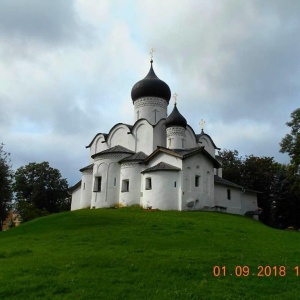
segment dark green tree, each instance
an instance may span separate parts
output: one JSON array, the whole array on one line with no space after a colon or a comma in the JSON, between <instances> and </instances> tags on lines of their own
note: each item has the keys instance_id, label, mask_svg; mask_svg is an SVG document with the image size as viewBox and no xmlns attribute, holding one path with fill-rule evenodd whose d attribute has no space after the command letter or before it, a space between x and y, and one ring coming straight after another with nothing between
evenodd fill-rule
<instances>
[{"instance_id":1,"label":"dark green tree","mask_svg":"<svg viewBox=\"0 0 300 300\"><path fill-rule=\"evenodd\" d=\"M240 185L242 184L241 179L241 175L242 159L239 155L238 151L236 150L232 151L232 150L223 149L225 150L219 152L219 155L222 159L223 177L228 180Z\"/></svg>"},{"instance_id":2,"label":"dark green tree","mask_svg":"<svg viewBox=\"0 0 300 300\"><path fill-rule=\"evenodd\" d=\"M296 211L297 206L296 201L297 197L293 187L297 185L295 181L295 177L291 176L289 167L275 162L273 157L258 157L253 155L247 156L243 158L238 156L238 151L224 150L218 153L223 161L223 178L240 185L247 189L258 191L258 206L263 209L262 215L260 217L261 221L271 226L284 228L290 225L297 225Z\"/></svg>"},{"instance_id":3,"label":"dark green tree","mask_svg":"<svg viewBox=\"0 0 300 300\"><path fill-rule=\"evenodd\" d=\"M277 190L275 190L276 206L276 218L279 228L285 228L289 226L300 228L300 200L300 191L299 187L300 185L299 176L294 173L294 167L290 165L282 165L278 178Z\"/></svg>"},{"instance_id":4,"label":"dark green tree","mask_svg":"<svg viewBox=\"0 0 300 300\"><path fill-rule=\"evenodd\" d=\"M297 109L291 113L291 121L287 122L286 125L291 128L291 132L285 136L282 140L280 144L280 152L289 154L291 160L291 164L295 169L295 173L300 173L299 167L300 165L300 108L299 108Z\"/></svg>"},{"instance_id":5,"label":"dark green tree","mask_svg":"<svg viewBox=\"0 0 300 300\"><path fill-rule=\"evenodd\" d=\"M290 224L291 225L300 227L300 107L291 113L291 120L285 124L292 129L291 130L290 133L285 136L282 140L280 144L280 152L289 154L290 160L290 164L287 170L287 179L284 185L288 185L288 196L284 199L283 203L286 210L285 216L287 214Z\"/></svg>"},{"instance_id":6,"label":"dark green tree","mask_svg":"<svg viewBox=\"0 0 300 300\"><path fill-rule=\"evenodd\" d=\"M276 217L276 208L278 200L277 198L278 194L276 192L281 184L281 180L285 180L280 177L282 165L274 161L274 157L259 157L251 155L250 156L246 156L244 160L241 174L243 186L248 189L252 189L258 191L258 206L263 209L262 214L260 217L260 220L269 225L277 228Z\"/></svg>"},{"instance_id":7,"label":"dark green tree","mask_svg":"<svg viewBox=\"0 0 300 300\"><path fill-rule=\"evenodd\" d=\"M15 176L14 190L16 197L16 206L23 222L37 217L70 209L70 199L68 193L68 185L67 180L62 178L59 170L50 167L48 162L44 162L40 163L29 163L28 165L21 167L16 171Z\"/></svg>"},{"instance_id":8,"label":"dark green tree","mask_svg":"<svg viewBox=\"0 0 300 300\"><path fill-rule=\"evenodd\" d=\"M4 222L8 214L11 209L12 199L12 188L13 172L11 168L10 154L3 150L4 144L0 144L0 231L2 231L3 225Z\"/></svg>"}]
</instances>

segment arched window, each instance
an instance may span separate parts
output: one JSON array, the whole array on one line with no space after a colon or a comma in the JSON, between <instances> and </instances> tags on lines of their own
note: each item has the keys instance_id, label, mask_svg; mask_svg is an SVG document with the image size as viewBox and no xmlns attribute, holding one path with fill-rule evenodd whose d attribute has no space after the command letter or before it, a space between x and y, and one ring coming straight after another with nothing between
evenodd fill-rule
<instances>
[{"instance_id":1,"label":"arched window","mask_svg":"<svg viewBox=\"0 0 300 300\"><path fill-rule=\"evenodd\" d=\"M96 176L98 177L95 177L94 186L94 190L92 191L97 192L101 192L102 177L100 176Z\"/></svg>"}]
</instances>

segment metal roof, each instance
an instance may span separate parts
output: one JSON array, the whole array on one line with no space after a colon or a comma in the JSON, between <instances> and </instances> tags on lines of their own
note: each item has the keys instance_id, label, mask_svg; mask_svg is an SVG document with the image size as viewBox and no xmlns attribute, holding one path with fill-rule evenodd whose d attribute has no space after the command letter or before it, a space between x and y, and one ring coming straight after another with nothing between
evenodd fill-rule
<instances>
[{"instance_id":1,"label":"metal roof","mask_svg":"<svg viewBox=\"0 0 300 300\"><path fill-rule=\"evenodd\" d=\"M181 169L174 166L166 163L164 162L160 162L160 163L141 172L142 173L144 174L145 173L159 171L180 171Z\"/></svg>"}]
</instances>

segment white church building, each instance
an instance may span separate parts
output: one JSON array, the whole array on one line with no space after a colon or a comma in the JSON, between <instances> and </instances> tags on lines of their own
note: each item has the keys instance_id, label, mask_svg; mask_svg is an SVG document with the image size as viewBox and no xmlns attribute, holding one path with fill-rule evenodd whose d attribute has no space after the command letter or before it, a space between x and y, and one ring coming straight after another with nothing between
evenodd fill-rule
<instances>
[{"instance_id":1,"label":"white church building","mask_svg":"<svg viewBox=\"0 0 300 300\"><path fill-rule=\"evenodd\" d=\"M254 214L257 209L257 192L249 191L240 186L222 178L222 162L215 152L220 149L216 146L211 137L202 130L198 135L180 113L177 106L175 96L175 104L168 116L168 109L171 93L169 86L157 77L153 68L152 58L150 69L145 78L137 82L132 88L131 95L133 103L134 123L131 125L120 123L113 126L108 133L98 133L86 148L89 148L90 164L80 170L82 179L70 189L72 196L71 210L86 208L101 208L119 206L139 205L146 209L173 210L198 210L221 211L237 214Z\"/></svg>"}]
</instances>

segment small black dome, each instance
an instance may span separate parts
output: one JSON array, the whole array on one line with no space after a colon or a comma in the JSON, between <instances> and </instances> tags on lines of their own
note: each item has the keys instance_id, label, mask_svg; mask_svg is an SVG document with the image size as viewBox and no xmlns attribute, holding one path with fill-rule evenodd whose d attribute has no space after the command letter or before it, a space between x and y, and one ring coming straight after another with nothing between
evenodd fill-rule
<instances>
[{"instance_id":1,"label":"small black dome","mask_svg":"<svg viewBox=\"0 0 300 300\"><path fill-rule=\"evenodd\" d=\"M146 77L143 79L137 82L133 87L131 93L131 97L133 101L133 102L140 98L145 97L151 97L151 96L165 99L168 103L171 97L171 92L169 86L163 81L158 78L155 73L152 66L152 60L151 62L151 66L149 71Z\"/></svg>"},{"instance_id":2,"label":"small black dome","mask_svg":"<svg viewBox=\"0 0 300 300\"><path fill-rule=\"evenodd\" d=\"M177 108L176 103L172 112L167 118L165 122L166 129L167 128L175 126L178 126L186 128L187 122L185 118L180 114Z\"/></svg>"}]
</instances>

